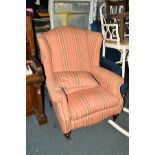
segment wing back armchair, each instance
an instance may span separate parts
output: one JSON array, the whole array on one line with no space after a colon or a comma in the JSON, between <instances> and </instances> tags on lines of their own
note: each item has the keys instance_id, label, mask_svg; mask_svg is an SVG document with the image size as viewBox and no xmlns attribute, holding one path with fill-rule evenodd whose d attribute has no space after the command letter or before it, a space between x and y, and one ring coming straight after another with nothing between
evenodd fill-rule
<instances>
[{"instance_id":1,"label":"wing back armchair","mask_svg":"<svg viewBox=\"0 0 155 155\"><path fill-rule=\"evenodd\" d=\"M46 83L50 99L52 103L58 120L61 128L66 138L70 138L71 130L95 124L111 116L116 115L120 113L122 109L123 101L122 97L120 93L120 87L123 83L123 78L103 68L99 67L99 61L100 49L102 41L102 37L101 33L94 32L87 30L75 27L59 27L46 32L37 34L37 38L41 53L41 60L43 64L45 72L46 79Z\"/></svg>"}]
</instances>

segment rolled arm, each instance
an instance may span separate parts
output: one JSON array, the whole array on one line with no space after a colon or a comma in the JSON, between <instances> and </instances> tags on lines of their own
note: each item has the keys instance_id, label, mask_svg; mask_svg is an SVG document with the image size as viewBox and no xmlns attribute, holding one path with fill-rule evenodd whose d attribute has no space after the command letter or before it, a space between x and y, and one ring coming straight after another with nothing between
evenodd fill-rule
<instances>
[{"instance_id":1,"label":"rolled arm","mask_svg":"<svg viewBox=\"0 0 155 155\"><path fill-rule=\"evenodd\" d=\"M116 74L104 68L100 67L97 67L93 69L92 72L92 73L96 80L100 83L102 87L108 91L110 93L115 96L119 97L121 96L120 89L121 85L124 83L124 79Z\"/></svg>"},{"instance_id":2,"label":"rolled arm","mask_svg":"<svg viewBox=\"0 0 155 155\"><path fill-rule=\"evenodd\" d=\"M62 95L64 99L66 98L64 98L65 96L66 97L61 87L58 86L54 78L55 77L49 77L46 79L46 83L49 95L50 95L52 101L57 103L61 101L62 100Z\"/></svg>"}]
</instances>

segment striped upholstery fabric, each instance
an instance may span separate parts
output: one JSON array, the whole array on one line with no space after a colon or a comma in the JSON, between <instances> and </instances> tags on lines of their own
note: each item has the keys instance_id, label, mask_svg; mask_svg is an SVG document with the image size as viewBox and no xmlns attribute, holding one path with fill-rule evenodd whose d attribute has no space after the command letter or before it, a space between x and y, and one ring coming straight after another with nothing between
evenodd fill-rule
<instances>
[{"instance_id":1,"label":"striped upholstery fabric","mask_svg":"<svg viewBox=\"0 0 155 155\"><path fill-rule=\"evenodd\" d=\"M55 28L54 30L44 33L44 35L48 43L51 53L52 64L53 66L54 72L63 71L89 71L90 69L90 62L88 46L87 31L84 30L79 28L65 27L61 27L61 29L59 28Z\"/></svg>"},{"instance_id":2,"label":"striped upholstery fabric","mask_svg":"<svg viewBox=\"0 0 155 155\"><path fill-rule=\"evenodd\" d=\"M100 84L104 90L105 89L108 93L109 92L114 96L116 96L119 101L122 102L122 98L120 94L120 88L124 81L123 78L112 72L106 69L99 67L94 67L92 73L93 75Z\"/></svg>"},{"instance_id":3,"label":"striped upholstery fabric","mask_svg":"<svg viewBox=\"0 0 155 155\"><path fill-rule=\"evenodd\" d=\"M53 76L55 77L56 81L58 86L63 88L66 94L68 94L81 90L85 89L92 88L98 85L98 83L94 78L89 72L81 71L69 71L67 72L55 72Z\"/></svg>"},{"instance_id":4,"label":"striped upholstery fabric","mask_svg":"<svg viewBox=\"0 0 155 155\"><path fill-rule=\"evenodd\" d=\"M117 75L103 68L99 67L99 63L100 49L102 41L102 34L94 32L75 27L59 27L44 33L37 34L37 38L41 53L41 60L44 67L45 74L46 78L46 83L50 99L52 103L63 133L67 133L73 129L82 127L94 124L103 120L110 116L121 113L123 102L120 92L120 87L123 82L123 79Z\"/></svg>"},{"instance_id":5,"label":"striped upholstery fabric","mask_svg":"<svg viewBox=\"0 0 155 155\"><path fill-rule=\"evenodd\" d=\"M113 115L118 114L122 111L117 109L122 109L122 106L118 105L117 106L102 110L86 116L82 118L75 120L71 120L70 128L72 129L79 128L92 125L97 123Z\"/></svg>"},{"instance_id":6,"label":"striped upholstery fabric","mask_svg":"<svg viewBox=\"0 0 155 155\"><path fill-rule=\"evenodd\" d=\"M102 43L102 34L100 33L95 32L91 31L87 31L88 37L88 39L89 52L91 67L93 68L99 66L99 62L100 50Z\"/></svg>"},{"instance_id":7,"label":"striped upholstery fabric","mask_svg":"<svg viewBox=\"0 0 155 155\"><path fill-rule=\"evenodd\" d=\"M100 111L104 111L106 109L113 108L111 107L116 107L118 103L115 101L118 99L111 94L106 91L99 85L100 86L94 87L96 88L91 88L84 90L79 91L68 95L68 100L69 106L70 116L72 120L76 120L90 115ZM120 111L120 109L117 110Z\"/></svg>"}]
</instances>

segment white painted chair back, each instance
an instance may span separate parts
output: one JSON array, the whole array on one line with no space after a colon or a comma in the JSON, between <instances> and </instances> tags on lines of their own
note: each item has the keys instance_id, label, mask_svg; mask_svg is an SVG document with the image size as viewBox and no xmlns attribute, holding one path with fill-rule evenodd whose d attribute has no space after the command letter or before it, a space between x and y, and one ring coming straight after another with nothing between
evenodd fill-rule
<instances>
[{"instance_id":1,"label":"white painted chair back","mask_svg":"<svg viewBox=\"0 0 155 155\"><path fill-rule=\"evenodd\" d=\"M115 6L110 6L110 14L119 14L125 12L125 9L123 4L121 5L117 6L119 5ZM126 27L128 30L124 32L124 34L126 37L129 36L129 27L130 26ZM129 25L129 19L126 19L125 24L128 25ZM119 23L119 20L117 19L118 20L114 19L114 23Z\"/></svg>"},{"instance_id":2,"label":"white painted chair back","mask_svg":"<svg viewBox=\"0 0 155 155\"><path fill-rule=\"evenodd\" d=\"M119 30L118 26L119 26L118 22L115 22L115 20L112 24L112 21L108 22L109 21L106 13L106 3L103 3L100 8L100 12L101 26L102 33L103 37L103 41L102 56L105 57L105 47L114 48L120 51L121 52L121 56L120 61L116 62L117 63L121 63L122 65L122 75L123 79L125 75L125 63L127 54L129 50L128 46L128 42L126 45L121 43L120 42ZM114 12L115 11L117 10L113 10L113 14ZM125 37L127 36L124 33Z\"/></svg>"},{"instance_id":3,"label":"white painted chair back","mask_svg":"<svg viewBox=\"0 0 155 155\"><path fill-rule=\"evenodd\" d=\"M102 32L104 40L107 41L111 41L116 42L119 46L120 40L118 26L118 24L114 23L107 23L106 7L106 5L104 2L102 6L101 4L100 11L101 27Z\"/></svg>"},{"instance_id":4,"label":"white painted chair back","mask_svg":"<svg viewBox=\"0 0 155 155\"><path fill-rule=\"evenodd\" d=\"M123 11L123 5L119 5L121 6L110 6L110 14L116 14L124 12Z\"/></svg>"}]
</instances>

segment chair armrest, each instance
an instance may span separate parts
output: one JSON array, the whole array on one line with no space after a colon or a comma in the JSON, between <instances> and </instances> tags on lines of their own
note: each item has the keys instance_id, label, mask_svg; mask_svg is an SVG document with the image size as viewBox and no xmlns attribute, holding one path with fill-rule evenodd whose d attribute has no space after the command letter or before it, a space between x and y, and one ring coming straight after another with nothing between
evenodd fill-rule
<instances>
[{"instance_id":1,"label":"chair armrest","mask_svg":"<svg viewBox=\"0 0 155 155\"><path fill-rule=\"evenodd\" d=\"M96 80L100 83L102 87L108 91L108 92L117 97L121 97L120 88L123 83L124 83L124 79L120 76L119 76L116 74L104 68L100 67L97 67L92 69L92 73Z\"/></svg>"}]
</instances>

